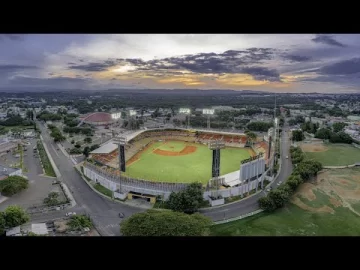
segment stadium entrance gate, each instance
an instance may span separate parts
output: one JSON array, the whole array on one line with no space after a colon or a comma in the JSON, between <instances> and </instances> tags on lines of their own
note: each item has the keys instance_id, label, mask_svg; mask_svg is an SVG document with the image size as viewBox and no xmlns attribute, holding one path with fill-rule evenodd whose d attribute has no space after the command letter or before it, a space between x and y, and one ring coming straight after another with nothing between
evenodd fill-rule
<instances>
[{"instance_id":1,"label":"stadium entrance gate","mask_svg":"<svg viewBox=\"0 0 360 270\"><path fill-rule=\"evenodd\" d=\"M129 200L136 199L140 198L145 199L152 204L155 204L156 200L156 196L145 194L134 192L129 192L128 195L127 194Z\"/></svg>"}]
</instances>

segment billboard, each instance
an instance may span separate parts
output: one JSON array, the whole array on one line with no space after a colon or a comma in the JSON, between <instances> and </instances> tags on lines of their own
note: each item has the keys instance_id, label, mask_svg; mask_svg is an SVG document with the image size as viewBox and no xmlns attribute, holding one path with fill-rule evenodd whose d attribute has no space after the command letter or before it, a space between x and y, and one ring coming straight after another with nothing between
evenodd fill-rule
<instances>
[{"instance_id":1,"label":"billboard","mask_svg":"<svg viewBox=\"0 0 360 270\"><path fill-rule=\"evenodd\" d=\"M214 113L214 109L203 109L202 113L208 115L213 115Z\"/></svg>"},{"instance_id":2,"label":"billboard","mask_svg":"<svg viewBox=\"0 0 360 270\"><path fill-rule=\"evenodd\" d=\"M190 109L188 108L180 108L179 111L179 113L188 114L190 114Z\"/></svg>"},{"instance_id":3,"label":"billboard","mask_svg":"<svg viewBox=\"0 0 360 270\"><path fill-rule=\"evenodd\" d=\"M116 112L118 113L112 113L111 115L112 119L120 119L121 117L121 112Z\"/></svg>"},{"instance_id":4,"label":"billboard","mask_svg":"<svg viewBox=\"0 0 360 270\"><path fill-rule=\"evenodd\" d=\"M265 171L265 159L263 158L257 158L259 159L255 159L246 163L241 164L240 171L240 181L242 181L242 182L257 176L264 173Z\"/></svg>"},{"instance_id":5,"label":"billboard","mask_svg":"<svg viewBox=\"0 0 360 270\"><path fill-rule=\"evenodd\" d=\"M130 110L129 112L129 116L136 116L137 112L134 110Z\"/></svg>"}]
</instances>

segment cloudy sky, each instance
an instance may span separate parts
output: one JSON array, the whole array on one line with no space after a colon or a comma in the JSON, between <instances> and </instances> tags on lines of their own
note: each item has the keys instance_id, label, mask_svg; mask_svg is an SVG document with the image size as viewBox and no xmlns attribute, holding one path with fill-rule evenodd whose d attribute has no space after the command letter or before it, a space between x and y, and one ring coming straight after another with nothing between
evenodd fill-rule
<instances>
[{"instance_id":1,"label":"cloudy sky","mask_svg":"<svg viewBox=\"0 0 360 270\"><path fill-rule=\"evenodd\" d=\"M111 88L206 89L260 90L282 92L320 92L331 93L360 92L360 35L300 34L285 35L253 34L109 34L62 34L43 35L37 34L18 35L0 34L0 89L48 88L61 89L107 89Z\"/></svg>"}]
</instances>

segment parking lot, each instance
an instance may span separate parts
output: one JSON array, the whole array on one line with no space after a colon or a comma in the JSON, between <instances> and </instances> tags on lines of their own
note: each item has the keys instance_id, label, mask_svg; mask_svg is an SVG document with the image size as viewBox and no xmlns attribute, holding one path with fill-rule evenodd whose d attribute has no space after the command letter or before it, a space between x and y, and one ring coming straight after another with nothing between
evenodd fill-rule
<instances>
[{"instance_id":1,"label":"parking lot","mask_svg":"<svg viewBox=\"0 0 360 270\"><path fill-rule=\"evenodd\" d=\"M29 180L29 188L26 190L9 198L1 203L0 204L0 211L4 210L7 206L12 205L18 205L23 207L28 208L32 206L42 204L44 198L52 191L57 192L61 192L59 185L53 185L54 178L43 176L43 171L41 166L40 159L38 155L34 155L33 149L36 145L36 139L29 139L30 145L26 145L27 151L24 151L24 167L25 169L23 173ZM20 163L20 158L16 158L11 152L1 157L1 162L9 166L15 163Z\"/></svg>"}]
</instances>

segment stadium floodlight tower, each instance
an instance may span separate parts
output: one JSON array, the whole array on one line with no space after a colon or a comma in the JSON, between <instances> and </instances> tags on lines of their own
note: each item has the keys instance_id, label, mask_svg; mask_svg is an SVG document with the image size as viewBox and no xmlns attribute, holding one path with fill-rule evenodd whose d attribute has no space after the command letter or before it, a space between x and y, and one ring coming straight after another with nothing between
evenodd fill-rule
<instances>
[{"instance_id":1,"label":"stadium floodlight tower","mask_svg":"<svg viewBox=\"0 0 360 270\"><path fill-rule=\"evenodd\" d=\"M188 108L180 108L179 111L180 114L186 114L187 116L187 126L188 130L190 128L190 124L191 110Z\"/></svg>"},{"instance_id":2,"label":"stadium floodlight tower","mask_svg":"<svg viewBox=\"0 0 360 270\"><path fill-rule=\"evenodd\" d=\"M131 123L133 123L135 119L137 114L136 110L129 110L129 118L131 125L131 129L133 129L133 124Z\"/></svg>"},{"instance_id":3,"label":"stadium floodlight tower","mask_svg":"<svg viewBox=\"0 0 360 270\"><path fill-rule=\"evenodd\" d=\"M212 166L212 177L219 177L220 175L220 149L226 148L225 147L225 142L220 140L216 140L209 143L209 149L213 151Z\"/></svg>"},{"instance_id":4,"label":"stadium floodlight tower","mask_svg":"<svg viewBox=\"0 0 360 270\"><path fill-rule=\"evenodd\" d=\"M120 172L125 172L126 165L125 158L125 152L126 138L124 137L114 137L113 139L113 143L117 145L118 145L118 149L119 157L118 155L119 161L119 168ZM119 190L121 194L121 176L119 179Z\"/></svg>"},{"instance_id":5,"label":"stadium floodlight tower","mask_svg":"<svg viewBox=\"0 0 360 270\"><path fill-rule=\"evenodd\" d=\"M206 114L208 118L207 119L207 128L210 129L210 119L211 115L214 115L214 109L203 109L203 113L205 116Z\"/></svg>"}]
</instances>

